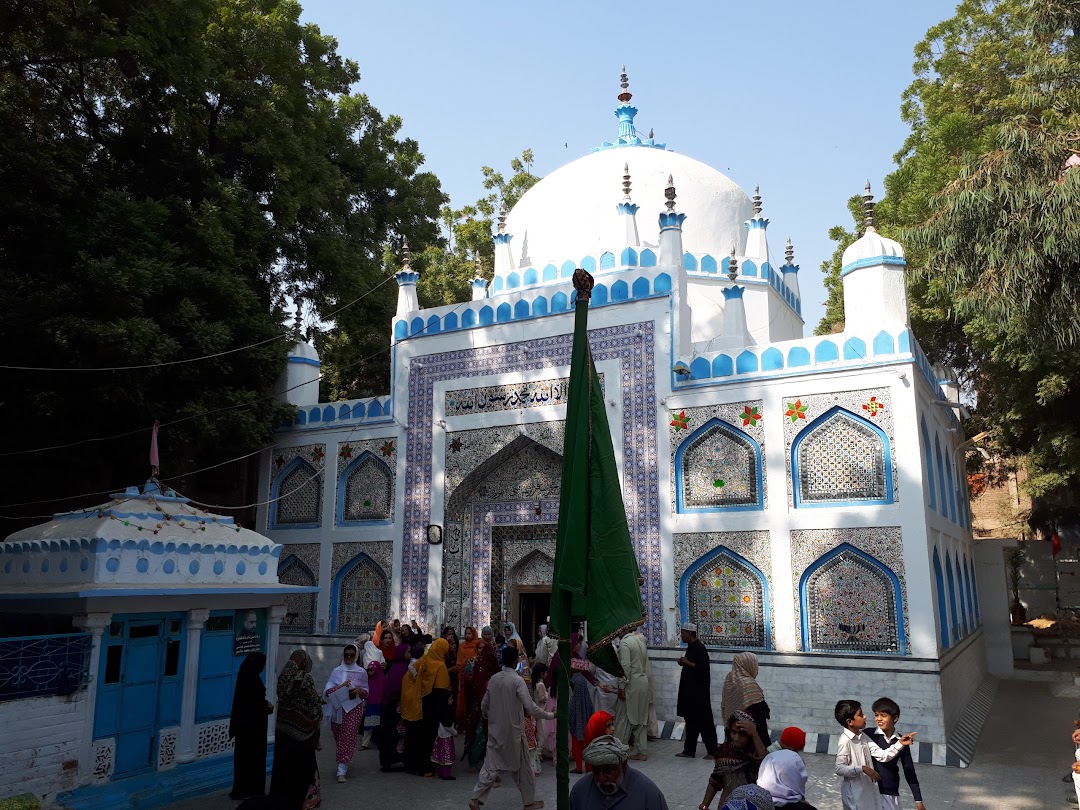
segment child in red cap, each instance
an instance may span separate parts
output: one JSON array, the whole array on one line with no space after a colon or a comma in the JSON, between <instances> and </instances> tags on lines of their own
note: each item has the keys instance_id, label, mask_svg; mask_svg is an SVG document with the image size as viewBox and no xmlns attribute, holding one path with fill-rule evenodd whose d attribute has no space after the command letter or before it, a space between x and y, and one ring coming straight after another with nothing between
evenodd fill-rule
<instances>
[{"instance_id":1,"label":"child in red cap","mask_svg":"<svg viewBox=\"0 0 1080 810\"><path fill-rule=\"evenodd\" d=\"M802 729L793 726L784 728L777 741L768 746L767 751L770 753L784 749L798 752L802 752L805 746L806 740L806 734Z\"/></svg>"}]
</instances>

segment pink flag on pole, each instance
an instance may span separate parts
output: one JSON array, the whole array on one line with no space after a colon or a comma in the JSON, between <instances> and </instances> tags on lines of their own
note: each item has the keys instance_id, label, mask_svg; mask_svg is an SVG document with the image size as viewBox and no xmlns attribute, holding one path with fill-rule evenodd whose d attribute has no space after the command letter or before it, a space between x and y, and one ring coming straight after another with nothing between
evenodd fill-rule
<instances>
[{"instance_id":1,"label":"pink flag on pole","mask_svg":"<svg viewBox=\"0 0 1080 810\"><path fill-rule=\"evenodd\" d=\"M160 467L158 441L159 423L156 419L152 429L152 435L149 454L149 460L153 474L157 473Z\"/></svg>"}]
</instances>

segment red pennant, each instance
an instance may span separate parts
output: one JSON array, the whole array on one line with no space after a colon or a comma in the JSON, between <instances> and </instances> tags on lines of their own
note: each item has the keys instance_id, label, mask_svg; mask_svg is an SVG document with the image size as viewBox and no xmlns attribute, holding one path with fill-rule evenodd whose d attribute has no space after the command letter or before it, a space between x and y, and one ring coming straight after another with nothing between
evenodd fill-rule
<instances>
[{"instance_id":1,"label":"red pennant","mask_svg":"<svg viewBox=\"0 0 1080 810\"><path fill-rule=\"evenodd\" d=\"M1052 543L1052 556L1056 556L1062 549L1060 538L1056 529L1052 533L1051 541Z\"/></svg>"}]
</instances>

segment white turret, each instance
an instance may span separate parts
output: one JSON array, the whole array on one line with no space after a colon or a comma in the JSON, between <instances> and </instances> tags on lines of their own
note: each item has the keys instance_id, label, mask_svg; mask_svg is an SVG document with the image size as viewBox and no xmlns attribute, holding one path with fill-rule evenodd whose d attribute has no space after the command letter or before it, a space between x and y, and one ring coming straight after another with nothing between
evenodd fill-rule
<instances>
[{"instance_id":1,"label":"white turret","mask_svg":"<svg viewBox=\"0 0 1080 810\"><path fill-rule=\"evenodd\" d=\"M794 264L794 252L791 240L789 237L786 241L785 254L785 263L782 268L783 278L784 283L792 294L797 303L801 298L798 276L799 265Z\"/></svg>"},{"instance_id":2,"label":"white turret","mask_svg":"<svg viewBox=\"0 0 1080 810\"><path fill-rule=\"evenodd\" d=\"M748 232L745 252L745 256L755 261L759 267L769 261L769 256L766 232L769 220L761 215L762 210L761 197L759 191L759 187L755 186L754 193L752 200L754 212L754 216L745 222L745 226Z\"/></svg>"},{"instance_id":3,"label":"white turret","mask_svg":"<svg viewBox=\"0 0 1080 810\"><path fill-rule=\"evenodd\" d=\"M504 276L516 268L510 245L513 236L506 232L506 222L507 210L504 202L499 209L497 232L493 239L495 246L495 274Z\"/></svg>"},{"instance_id":4,"label":"white turret","mask_svg":"<svg viewBox=\"0 0 1080 810\"><path fill-rule=\"evenodd\" d=\"M625 246L636 247L640 245L636 220L636 214L639 208L631 199L631 181L628 164L624 163L623 172L623 200L617 204L617 210L624 223Z\"/></svg>"},{"instance_id":5,"label":"white turret","mask_svg":"<svg viewBox=\"0 0 1080 810\"><path fill-rule=\"evenodd\" d=\"M411 256L407 241L403 236L402 243L402 269L394 275L399 285L399 291L396 314L400 319L409 313L420 310L417 294L417 284L420 274L411 268Z\"/></svg>"},{"instance_id":6,"label":"white turret","mask_svg":"<svg viewBox=\"0 0 1080 810\"><path fill-rule=\"evenodd\" d=\"M904 274L906 266L903 249L896 241L881 236L876 230L873 198L867 181L864 196L865 220L865 234L843 252L841 273L844 297L845 331L875 334L883 328L906 328L910 326Z\"/></svg>"},{"instance_id":7,"label":"white turret","mask_svg":"<svg viewBox=\"0 0 1080 810\"><path fill-rule=\"evenodd\" d=\"M689 356L692 352L692 314L688 299L686 273L683 267L682 225L686 218L686 214L675 212L676 191L672 177L669 174L665 191L665 206L667 210L659 214L659 258L658 267L668 273L672 280L672 301L675 356Z\"/></svg>"},{"instance_id":8,"label":"white turret","mask_svg":"<svg viewBox=\"0 0 1080 810\"><path fill-rule=\"evenodd\" d=\"M747 328L746 317L743 295L745 288L735 283L738 277L738 264L734 245L728 263L728 277L731 284L721 290L724 300L723 326L719 338L715 343L716 348L725 349L737 349L751 345L753 341Z\"/></svg>"},{"instance_id":9,"label":"white turret","mask_svg":"<svg viewBox=\"0 0 1080 810\"><path fill-rule=\"evenodd\" d=\"M309 407L319 403L319 381L321 374L321 362L318 352L312 344L302 337L302 300L295 288L290 292L296 304L296 314L294 330L298 340L288 352L286 366L277 379L275 386L275 395L278 400L299 407Z\"/></svg>"}]
</instances>

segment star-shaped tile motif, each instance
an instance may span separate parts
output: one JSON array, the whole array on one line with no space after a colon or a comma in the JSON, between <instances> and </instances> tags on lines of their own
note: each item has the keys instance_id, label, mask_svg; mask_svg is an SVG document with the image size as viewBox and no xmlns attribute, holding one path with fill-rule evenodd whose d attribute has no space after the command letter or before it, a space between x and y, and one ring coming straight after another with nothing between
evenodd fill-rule
<instances>
[{"instance_id":1,"label":"star-shaped tile motif","mask_svg":"<svg viewBox=\"0 0 1080 810\"><path fill-rule=\"evenodd\" d=\"M459 438L455 438L451 440L450 446L450 450L455 453L462 451L463 444Z\"/></svg>"}]
</instances>

